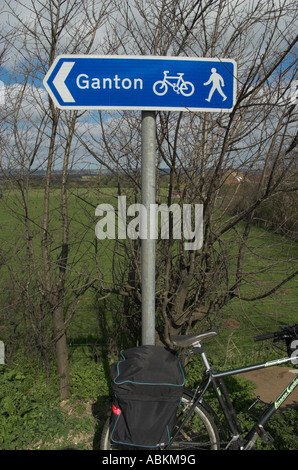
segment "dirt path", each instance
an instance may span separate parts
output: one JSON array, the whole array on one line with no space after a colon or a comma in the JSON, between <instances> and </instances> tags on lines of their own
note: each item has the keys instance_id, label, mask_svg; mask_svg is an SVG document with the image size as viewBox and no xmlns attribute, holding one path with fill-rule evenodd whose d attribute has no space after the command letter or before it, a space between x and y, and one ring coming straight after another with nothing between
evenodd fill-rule
<instances>
[{"instance_id":1,"label":"dirt path","mask_svg":"<svg viewBox=\"0 0 298 470\"><path fill-rule=\"evenodd\" d=\"M273 402L287 386L294 377L294 374L298 374L298 370L290 367L284 367L274 366L269 368L241 374L241 377L251 381L257 385L255 392L254 392L256 396L260 396L261 400L267 403ZM285 401L282 407L294 406L298 406L298 386L296 388L289 398Z\"/></svg>"}]
</instances>

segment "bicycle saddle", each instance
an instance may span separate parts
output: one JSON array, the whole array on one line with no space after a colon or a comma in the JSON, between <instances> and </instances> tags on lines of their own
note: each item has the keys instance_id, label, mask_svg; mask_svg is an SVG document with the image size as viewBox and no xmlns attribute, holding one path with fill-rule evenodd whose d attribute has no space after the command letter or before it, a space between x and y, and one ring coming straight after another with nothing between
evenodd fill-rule
<instances>
[{"instance_id":1,"label":"bicycle saddle","mask_svg":"<svg viewBox=\"0 0 298 470\"><path fill-rule=\"evenodd\" d=\"M191 335L177 335L171 336L171 339L174 345L182 347L187 347L193 345L198 342L202 341L204 339L214 336L218 334L216 331L209 331L201 334Z\"/></svg>"}]
</instances>

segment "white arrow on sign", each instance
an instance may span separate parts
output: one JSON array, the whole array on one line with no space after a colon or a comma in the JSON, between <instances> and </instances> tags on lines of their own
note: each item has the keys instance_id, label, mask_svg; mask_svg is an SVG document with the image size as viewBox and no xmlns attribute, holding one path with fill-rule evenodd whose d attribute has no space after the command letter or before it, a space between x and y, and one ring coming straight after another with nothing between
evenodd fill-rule
<instances>
[{"instance_id":1,"label":"white arrow on sign","mask_svg":"<svg viewBox=\"0 0 298 470\"><path fill-rule=\"evenodd\" d=\"M61 97L64 102L70 102L74 103L75 101L69 90L65 84L65 81L69 74L75 63L76 62L63 62L63 63L58 72L54 80L53 79L53 84L57 90Z\"/></svg>"}]
</instances>

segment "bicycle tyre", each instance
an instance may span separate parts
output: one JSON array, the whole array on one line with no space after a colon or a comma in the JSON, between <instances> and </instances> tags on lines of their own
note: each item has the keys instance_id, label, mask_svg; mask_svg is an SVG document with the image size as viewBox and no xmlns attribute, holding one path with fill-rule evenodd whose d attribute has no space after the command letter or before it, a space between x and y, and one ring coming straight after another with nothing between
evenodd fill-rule
<instances>
[{"instance_id":1,"label":"bicycle tyre","mask_svg":"<svg viewBox=\"0 0 298 470\"><path fill-rule=\"evenodd\" d=\"M168 90L168 86L165 82L161 81L158 81L154 83L153 88L154 93L159 96L162 96L166 94Z\"/></svg>"},{"instance_id":2,"label":"bicycle tyre","mask_svg":"<svg viewBox=\"0 0 298 470\"><path fill-rule=\"evenodd\" d=\"M212 419L207 411L199 404L197 404L192 414L180 432L172 443L166 448L173 450L189 449L204 450L219 450L219 438L217 429ZM127 450L128 446L115 446L110 439L110 420L107 419L103 428L101 436L100 445L100 450ZM177 414L177 427L185 415L191 404L191 400L189 396L183 395ZM129 449L135 449L139 450L141 448L129 446Z\"/></svg>"},{"instance_id":3,"label":"bicycle tyre","mask_svg":"<svg viewBox=\"0 0 298 470\"><path fill-rule=\"evenodd\" d=\"M195 90L194 85L190 82L184 82L183 86L180 87L180 90L181 94L187 97L192 95L193 94Z\"/></svg>"},{"instance_id":4,"label":"bicycle tyre","mask_svg":"<svg viewBox=\"0 0 298 470\"><path fill-rule=\"evenodd\" d=\"M143 448L137 446L127 445L121 445L113 443L110 438L111 433L110 424L110 418L108 418L105 423L101 434L100 445L100 450L126 450L124 451L131 450L142 450Z\"/></svg>"},{"instance_id":5,"label":"bicycle tyre","mask_svg":"<svg viewBox=\"0 0 298 470\"><path fill-rule=\"evenodd\" d=\"M100 445L100 450L111 450L110 431L110 418L108 418L105 423L101 434Z\"/></svg>"},{"instance_id":6,"label":"bicycle tyre","mask_svg":"<svg viewBox=\"0 0 298 470\"><path fill-rule=\"evenodd\" d=\"M190 449L201 450L219 450L220 446L219 434L217 428L208 412L204 409L202 405L197 404L192 414L184 425L179 434L175 438L171 445L168 448L172 450ZM176 425L176 429L185 417L189 409L192 405L191 399L188 395L183 395L181 404L178 410L178 420ZM175 433L175 428L173 434Z\"/></svg>"}]
</instances>

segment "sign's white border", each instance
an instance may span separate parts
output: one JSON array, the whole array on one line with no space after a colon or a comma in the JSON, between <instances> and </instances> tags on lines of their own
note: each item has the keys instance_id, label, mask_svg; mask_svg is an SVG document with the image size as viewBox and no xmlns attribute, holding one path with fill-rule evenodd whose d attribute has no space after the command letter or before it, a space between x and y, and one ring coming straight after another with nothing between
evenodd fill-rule
<instances>
[{"instance_id":1,"label":"sign's white border","mask_svg":"<svg viewBox=\"0 0 298 470\"><path fill-rule=\"evenodd\" d=\"M209 58L187 57L181 56L177 57L173 56L162 56L114 55L75 55L61 55L57 56L43 80L43 84L54 103L57 108L67 110L131 110L154 111L180 111L203 112L219 112L223 113L226 112L231 113L236 101L237 62L233 59L225 58ZM234 64L234 74L233 81L234 79L233 94L233 104L232 108L225 109L223 108L215 108L177 107L162 106L158 107L156 106L152 107L148 106L118 106L114 105L110 106L102 106L98 105L94 106L60 105L48 84L48 81L57 63L61 59L91 59L124 59L167 60L196 61L200 62L204 61L221 62L229 62Z\"/></svg>"}]
</instances>

